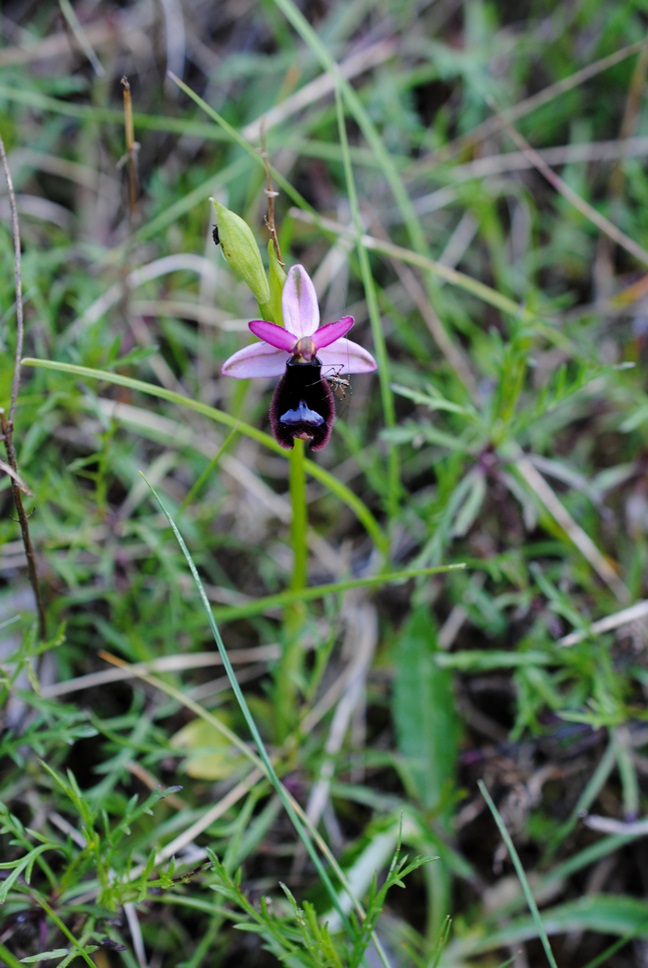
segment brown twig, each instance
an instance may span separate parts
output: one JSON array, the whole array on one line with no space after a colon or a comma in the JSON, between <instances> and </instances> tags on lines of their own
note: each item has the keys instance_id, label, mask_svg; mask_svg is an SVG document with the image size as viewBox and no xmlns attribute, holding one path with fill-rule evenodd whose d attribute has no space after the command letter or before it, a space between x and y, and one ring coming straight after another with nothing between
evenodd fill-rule
<instances>
[{"instance_id":1,"label":"brown twig","mask_svg":"<svg viewBox=\"0 0 648 968\"><path fill-rule=\"evenodd\" d=\"M576 192L558 175L546 163L542 157L504 116L499 112L501 119L502 125L519 148L543 177L548 181L550 185L587 219L612 240L632 255L644 265L648 265L648 251L637 243L608 219L595 209ZM493 104L494 110L498 110Z\"/></svg>"},{"instance_id":2,"label":"brown twig","mask_svg":"<svg viewBox=\"0 0 648 968\"><path fill-rule=\"evenodd\" d=\"M124 116L126 145L126 152L123 160L126 164L129 213L132 226L139 222L139 206L138 202L139 190L137 159L137 153L139 149L139 143L134 140L134 127L129 79L123 76L121 82L123 89Z\"/></svg>"},{"instance_id":3,"label":"brown twig","mask_svg":"<svg viewBox=\"0 0 648 968\"><path fill-rule=\"evenodd\" d=\"M21 249L19 223L14 190L3 139L0 135L0 158L6 181L11 218L11 226L14 251L14 268L16 303L16 321L17 335L9 414L7 418L4 408L0 408L0 423L9 465L11 470L9 474L12 492L20 526L27 562L29 578L34 592L38 616L39 636L42 642L46 639L46 619L44 606L40 590L35 556L30 536L28 519L22 500L22 483L18 472L13 437L14 420L20 384L21 362L23 352L24 326L21 269Z\"/></svg>"},{"instance_id":4,"label":"brown twig","mask_svg":"<svg viewBox=\"0 0 648 968\"><path fill-rule=\"evenodd\" d=\"M263 160L266 179L266 185L265 192L268 202L268 213L264 218L264 222L271 236L279 264L283 268L285 264L282 260L275 219L275 212L274 199L280 195L273 187L268 154L266 144L265 131L262 125L260 137L261 137L261 156Z\"/></svg>"}]
</instances>

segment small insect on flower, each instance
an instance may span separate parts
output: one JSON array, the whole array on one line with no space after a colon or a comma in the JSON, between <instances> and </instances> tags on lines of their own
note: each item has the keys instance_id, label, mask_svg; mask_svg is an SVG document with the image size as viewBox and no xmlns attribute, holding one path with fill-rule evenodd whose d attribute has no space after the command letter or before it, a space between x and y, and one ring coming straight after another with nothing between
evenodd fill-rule
<instances>
[{"instance_id":1,"label":"small insect on flower","mask_svg":"<svg viewBox=\"0 0 648 968\"><path fill-rule=\"evenodd\" d=\"M322 367L333 374L332 379L348 387L348 381L339 379L340 373L368 373L376 369L376 363L369 351L344 336L353 325L353 317L347 315L338 321L319 327L319 309L313 283L301 265L290 268L282 293L282 306L285 328L265 320L253 320L247 325L261 341L238 351L222 367L222 374L239 378L281 376L270 409L270 420L275 438L282 447L292 449L295 439L306 439L314 451L325 446L330 436L335 410L330 378L322 374Z\"/></svg>"},{"instance_id":2,"label":"small insect on flower","mask_svg":"<svg viewBox=\"0 0 648 968\"><path fill-rule=\"evenodd\" d=\"M344 372L342 367L339 367L336 372L325 373L324 378L332 389L334 394L339 400L346 400L347 393L351 394L352 390L350 380L340 375Z\"/></svg>"},{"instance_id":3,"label":"small insect on flower","mask_svg":"<svg viewBox=\"0 0 648 968\"><path fill-rule=\"evenodd\" d=\"M352 395L352 386L350 380L341 375L344 371L342 367L331 367L323 368L317 379L324 379L331 388L336 399L342 401L346 400L347 394Z\"/></svg>"},{"instance_id":4,"label":"small insect on flower","mask_svg":"<svg viewBox=\"0 0 648 968\"><path fill-rule=\"evenodd\" d=\"M214 244L218 246L220 242L220 239L218 225L215 224L213 227L212 236Z\"/></svg>"}]
</instances>

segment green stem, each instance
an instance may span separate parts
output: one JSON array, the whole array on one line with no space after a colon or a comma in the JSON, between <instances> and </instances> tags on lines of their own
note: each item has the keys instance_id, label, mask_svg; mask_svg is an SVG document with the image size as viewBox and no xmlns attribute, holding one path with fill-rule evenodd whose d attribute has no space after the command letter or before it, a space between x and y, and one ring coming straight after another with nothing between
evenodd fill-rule
<instances>
[{"instance_id":1,"label":"green stem","mask_svg":"<svg viewBox=\"0 0 648 968\"><path fill-rule=\"evenodd\" d=\"M298 708L298 701L303 673L303 645L301 632L304 624L305 608L303 600L299 598L285 609L283 653L279 666L276 687L277 736L278 742L283 742L293 726ZM305 450L304 440L295 439L289 460L290 473L289 482L292 511L291 532L291 542L293 561L290 590L298 595L306 588L308 579L307 510Z\"/></svg>"},{"instance_id":2,"label":"green stem","mask_svg":"<svg viewBox=\"0 0 648 968\"><path fill-rule=\"evenodd\" d=\"M293 449L290 454L290 494L292 509L291 542L293 557L293 568L291 584L291 590L297 591L306 587L307 583L307 507L306 484L305 449L304 441L300 439L295 439Z\"/></svg>"},{"instance_id":3,"label":"green stem","mask_svg":"<svg viewBox=\"0 0 648 968\"><path fill-rule=\"evenodd\" d=\"M9 950L4 947L4 945L0 944L0 955L4 960L4 962L7 966L7 968L23 968L24 963L19 961L13 956Z\"/></svg>"}]
</instances>

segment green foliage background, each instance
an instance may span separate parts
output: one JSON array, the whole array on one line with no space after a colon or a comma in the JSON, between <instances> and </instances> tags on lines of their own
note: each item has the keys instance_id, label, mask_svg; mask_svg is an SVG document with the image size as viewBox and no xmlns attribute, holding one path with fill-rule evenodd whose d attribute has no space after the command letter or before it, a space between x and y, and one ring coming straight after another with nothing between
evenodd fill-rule
<instances>
[{"instance_id":1,"label":"green foliage background","mask_svg":"<svg viewBox=\"0 0 648 968\"><path fill-rule=\"evenodd\" d=\"M47 636L39 637L8 477L0 477L0 660L3 718L0 746L0 956L7 965L183 966L484 965L634 966L644 957L648 920L645 896L647 530L647 228L646 14L643 3L382 2L123 3L5 6L0 23L0 124L20 215L26 347L14 438L47 614ZM355 338L376 353L378 374L352 380L326 451L305 463L308 526L291 527L302 494L295 466L268 435L269 384L221 378L222 360L246 343L257 306L212 243L212 196L246 219L266 251L262 131L278 194L276 215L284 260L305 265L317 285L324 323L352 312ZM9 205L4 182L0 199L0 406L10 406L17 329ZM139 183L137 210L128 204L122 76L131 86ZM219 633L233 667L224 673Z\"/></svg>"}]
</instances>

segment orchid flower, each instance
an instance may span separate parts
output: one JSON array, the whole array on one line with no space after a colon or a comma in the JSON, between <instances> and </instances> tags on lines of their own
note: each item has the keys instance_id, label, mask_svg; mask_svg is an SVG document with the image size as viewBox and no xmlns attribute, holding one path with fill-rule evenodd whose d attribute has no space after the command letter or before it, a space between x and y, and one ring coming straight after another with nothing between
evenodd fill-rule
<instances>
[{"instance_id":1,"label":"orchid flower","mask_svg":"<svg viewBox=\"0 0 648 968\"><path fill-rule=\"evenodd\" d=\"M321 449L329 440L334 414L334 402L330 386L322 374L322 366L350 373L367 373L376 369L376 363L369 351L344 336L353 325L353 317L349 316L320 327L320 313L314 286L303 266L295 265L288 272L282 294L282 306L285 328L267 320L253 320L248 324L250 329L261 341L239 350L222 365L222 374L238 378L257 377L281 377L272 401L270 419L275 438L285 448L292 449L295 437L308 440L313 450Z\"/></svg>"},{"instance_id":2,"label":"orchid flower","mask_svg":"<svg viewBox=\"0 0 648 968\"><path fill-rule=\"evenodd\" d=\"M314 286L303 266L295 265L288 272L282 295L282 305L285 327L263 320L253 320L248 324L250 329L262 342L253 344L235 353L222 365L222 374L239 378L281 376L289 358L300 357L295 362L309 363L317 355L321 365L342 367L348 373L366 373L376 369L376 362L368 351L344 337L353 325L353 317L346 316L334 322L319 328L320 314Z\"/></svg>"}]
</instances>

